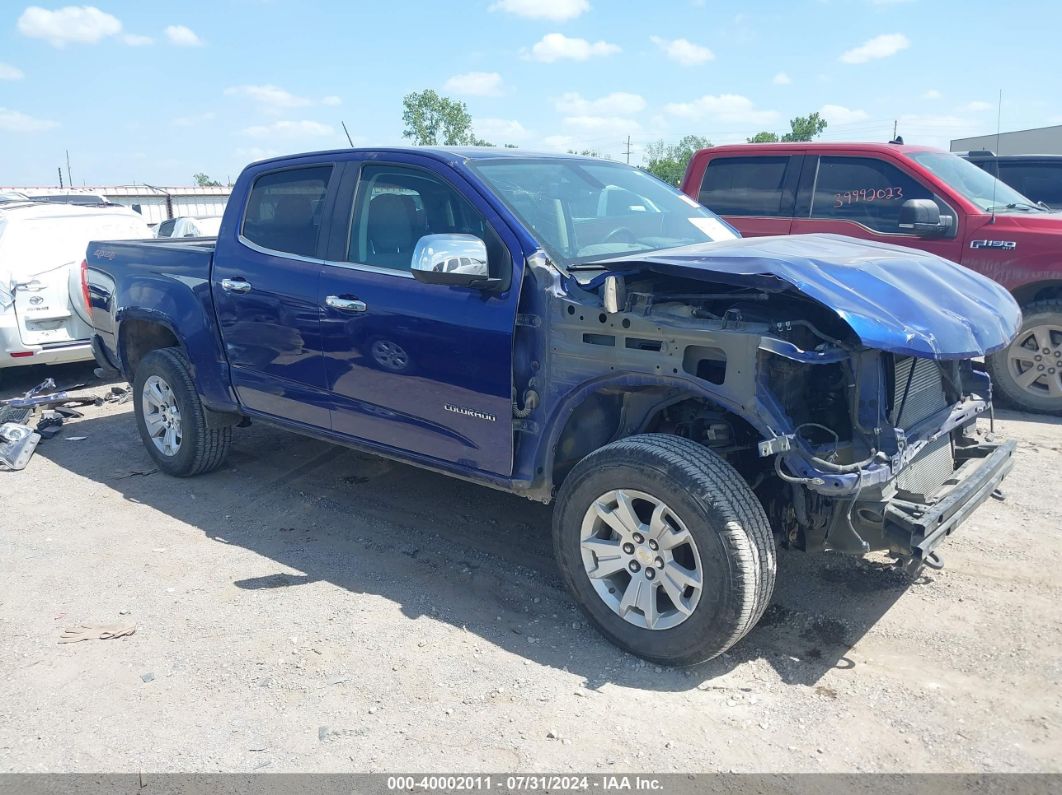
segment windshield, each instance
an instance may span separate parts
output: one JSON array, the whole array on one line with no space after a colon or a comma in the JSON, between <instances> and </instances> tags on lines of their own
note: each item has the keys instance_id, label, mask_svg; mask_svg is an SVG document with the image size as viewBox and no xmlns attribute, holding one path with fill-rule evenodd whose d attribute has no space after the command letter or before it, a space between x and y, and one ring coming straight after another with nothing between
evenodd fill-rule
<instances>
[{"instance_id":1,"label":"windshield","mask_svg":"<svg viewBox=\"0 0 1062 795\"><path fill-rule=\"evenodd\" d=\"M621 164L590 160L542 159L482 161L470 164L528 228L532 230L551 258L566 267L577 267L612 257L701 243L735 239L738 235L730 226L686 196L643 171Z\"/></svg>"},{"instance_id":2,"label":"windshield","mask_svg":"<svg viewBox=\"0 0 1062 795\"><path fill-rule=\"evenodd\" d=\"M954 154L939 152L919 152L907 155L930 171L955 190L984 211L1000 211L1010 209L1020 211L1038 211L1042 209L1034 202L974 164Z\"/></svg>"}]
</instances>

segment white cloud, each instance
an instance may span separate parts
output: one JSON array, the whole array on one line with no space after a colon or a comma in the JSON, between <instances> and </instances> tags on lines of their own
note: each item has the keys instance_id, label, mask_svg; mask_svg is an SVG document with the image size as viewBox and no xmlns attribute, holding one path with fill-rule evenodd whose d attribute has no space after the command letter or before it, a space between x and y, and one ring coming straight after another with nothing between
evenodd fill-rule
<instances>
[{"instance_id":1,"label":"white cloud","mask_svg":"<svg viewBox=\"0 0 1062 795\"><path fill-rule=\"evenodd\" d=\"M904 34L883 34L870 39L862 44L843 53L840 57L841 62L852 64L859 64L878 59L889 57L909 47L911 42Z\"/></svg>"},{"instance_id":2,"label":"white cloud","mask_svg":"<svg viewBox=\"0 0 1062 795\"><path fill-rule=\"evenodd\" d=\"M23 79L24 73L18 68L7 63L0 62L0 80L11 80L11 81Z\"/></svg>"},{"instance_id":3,"label":"white cloud","mask_svg":"<svg viewBox=\"0 0 1062 795\"><path fill-rule=\"evenodd\" d=\"M715 96L707 95L686 103L671 103L665 106L666 112L674 116L693 119L710 116L724 122L739 124L757 125L771 123L779 117L777 111L757 109L752 101L741 95L724 94Z\"/></svg>"},{"instance_id":4,"label":"white cloud","mask_svg":"<svg viewBox=\"0 0 1062 795\"><path fill-rule=\"evenodd\" d=\"M509 143L519 143L527 140L531 134L519 121L499 118L482 118L474 121L474 128L477 136L500 146Z\"/></svg>"},{"instance_id":5,"label":"white cloud","mask_svg":"<svg viewBox=\"0 0 1062 795\"><path fill-rule=\"evenodd\" d=\"M503 11L527 18L544 19L555 21L565 21L579 16L590 9L589 0L499 0L488 8L492 11Z\"/></svg>"},{"instance_id":6,"label":"white cloud","mask_svg":"<svg viewBox=\"0 0 1062 795\"><path fill-rule=\"evenodd\" d=\"M468 96L498 96L502 94L503 82L501 75L496 72L487 72L475 71L452 76L445 83L443 87L445 92Z\"/></svg>"},{"instance_id":7,"label":"white cloud","mask_svg":"<svg viewBox=\"0 0 1062 795\"><path fill-rule=\"evenodd\" d=\"M600 136L616 135L617 139L623 135L639 131L641 127L637 121L628 118L613 116L580 115L565 117L563 121L564 125L584 133L594 133Z\"/></svg>"},{"instance_id":8,"label":"white cloud","mask_svg":"<svg viewBox=\"0 0 1062 795\"><path fill-rule=\"evenodd\" d=\"M864 121L869 118L869 114L863 110L855 109L851 109L839 105L827 104L822 107L819 112L822 117L832 126L843 125Z\"/></svg>"},{"instance_id":9,"label":"white cloud","mask_svg":"<svg viewBox=\"0 0 1062 795\"><path fill-rule=\"evenodd\" d=\"M321 99L321 104L327 106L338 106L342 104L342 99L338 96L330 95L325 97Z\"/></svg>"},{"instance_id":10,"label":"white cloud","mask_svg":"<svg viewBox=\"0 0 1062 795\"><path fill-rule=\"evenodd\" d=\"M127 34L122 36L122 40L126 45L134 47L147 46L152 45L154 41L153 37L136 34Z\"/></svg>"},{"instance_id":11,"label":"white cloud","mask_svg":"<svg viewBox=\"0 0 1062 795\"><path fill-rule=\"evenodd\" d=\"M929 89L922 94L921 98L925 100L935 100L939 99L943 96L940 91L935 89Z\"/></svg>"},{"instance_id":12,"label":"white cloud","mask_svg":"<svg viewBox=\"0 0 1062 795\"><path fill-rule=\"evenodd\" d=\"M312 104L309 99L295 95L277 86L276 85L240 85L227 88L224 93L230 96L246 96L263 106L268 110L275 111L307 106Z\"/></svg>"},{"instance_id":13,"label":"white cloud","mask_svg":"<svg viewBox=\"0 0 1062 795\"><path fill-rule=\"evenodd\" d=\"M17 28L23 36L43 39L59 49L70 43L94 44L106 37L116 35L122 31L122 24L119 19L92 6L67 6L54 11L34 6L26 8L18 19Z\"/></svg>"},{"instance_id":14,"label":"white cloud","mask_svg":"<svg viewBox=\"0 0 1062 795\"><path fill-rule=\"evenodd\" d=\"M650 40L666 54L668 58L685 66L699 65L715 59L714 53L706 47L691 42L684 38L669 40L656 36L651 36Z\"/></svg>"},{"instance_id":15,"label":"white cloud","mask_svg":"<svg viewBox=\"0 0 1062 795\"><path fill-rule=\"evenodd\" d=\"M0 131L21 133L45 131L59 126L57 122L35 118L20 112L0 107Z\"/></svg>"},{"instance_id":16,"label":"white cloud","mask_svg":"<svg viewBox=\"0 0 1062 795\"><path fill-rule=\"evenodd\" d=\"M786 72L778 72L772 79L772 84L780 86L789 85L793 82Z\"/></svg>"},{"instance_id":17,"label":"white cloud","mask_svg":"<svg viewBox=\"0 0 1062 795\"><path fill-rule=\"evenodd\" d=\"M258 125L245 128L243 132L247 135L253 137L283 137L287 138L310 137L321 137L335 135L335 130L332 126L309 120L289 121L285 120L266 125Z\"/></svg>"},{"instance_id":18,"label":"white cloud","mask_svg":"<svg viewBox=\"0 0 1062 795\"><path fill-rule=\"evenodd\" d=\"M177 46L192 47L201 46L205 43L196 33L186 26L182 25L170 25L165 28L164 32L168 40L173 44Z\"/></svg>"},{"instance_id":19,"label":"white cloud","mask_svg":"<svg viewBox=\"0 0 1062 795\"><path fill-rule=\"evenodd\" d=\"M967 111L976 112L981 112L990 110L994 107L991 103L983 101L972 101L965 105L963 109Z\"/></svg>"},{"instance_id":20,"label":"white cloud","mask_svg":"<svg viewBox=\"0 0 1062 795\"><path fill-rule=\"evenodd\" d=\"M596 56L606 56L620 52L621 48L617 45L603 41L592 42L581 38L571 38L559 33L552 33L546 35L538 42L532 46L530 53L532 59L548 63L566 59L571 60L584 61Z\"/></svg>"},{"instance_id":21,"label":"white cloud","mask_svg":"<svg viewBox=\"0 0 1062 795\"><path fill-rule=\"evenodd\" d=\"M593 100L585 99L577 92L567 92L556 100L555 106L558 112L576 115L591 115L628 114L641 112L646 106L646 101L640 95L623 92L614 92Z\"/></svg>"}]
</instances>

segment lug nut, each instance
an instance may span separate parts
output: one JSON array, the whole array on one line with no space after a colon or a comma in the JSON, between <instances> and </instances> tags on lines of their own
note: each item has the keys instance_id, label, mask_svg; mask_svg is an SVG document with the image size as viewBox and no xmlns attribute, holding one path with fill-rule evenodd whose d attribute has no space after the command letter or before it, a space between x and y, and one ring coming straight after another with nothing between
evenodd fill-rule
<instances>
[{"instance_id":1,"label":"lug nut","mask_svg":"<svg viewBox=\"0 0 1062 795\"><path fill-rule=\"evenodd\" d=\"M636 533L632 536L634 541L639 544L643 543L645 539L640 533Z\"/></svg>"},{"instance_id":2,"label":"lug nut","mask_svg":"<svg viewBox=\"0 0 1062 795\"><path fill-rule=\"evenodd\" d=\"M631 572L636 573L641 569L640 564L636 561L633 560L627 565Z\"/></svg>"},{"instance_id":3,"label":"lug nut","mask_svg":"<svg viewBox=\"0 0 1062 795\"><path fill-rule=\"evenodd\" d=\"M645 571L645 577L649 580L653 580L655 577L655 570L651 568L647 568Z\"/></svg>"},{"instance_id":4,"label":"lug nut","mask_svg":"<svg viewBox=\"0 0 1062 795\"><path fill-rule=\"evenodd\" d=\"M654 562L657 568L662 569L664 568L664 560L658 556Z\"/></svg>"},{"instance_id":5,"label":"lug nut","mask_svg":"<svg viewBox=\"0 0 1062 795\"><path fill-rule=\"evenodd\" d=\"M655 540L651 539L650 539L648 543L649 548L654 551L658 550L658 544Z\"/></svg>"},{"instance_id":6,"label":"lug nut","mask_svg":"<svg viewBox=\"0 0 1062 795\"><path fill-rule=\"evenodd\" d=\"M634 545L628 542L622 545L622 551L626 554L631 556L634 552Z\"/></svg>"}]
</instances>

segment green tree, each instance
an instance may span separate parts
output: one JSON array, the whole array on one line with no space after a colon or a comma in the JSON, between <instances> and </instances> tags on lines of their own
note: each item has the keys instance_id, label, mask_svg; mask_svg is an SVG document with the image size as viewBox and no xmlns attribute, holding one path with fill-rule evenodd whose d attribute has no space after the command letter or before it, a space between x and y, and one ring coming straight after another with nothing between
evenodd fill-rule
<instances>
[{"instance_id":1,"label":"green tree","mask_svg":"<svg viewBox=\"0 0 1062 795\"><path fill-rule=\"evenodd\" d=\"M827 126L827 121L821 117L818 112L814 112L805 117L797 117L791 120L791 132L786 134L782 138L782 142L800 142L811 141L825 130Z\"/></svg>"},{"instance_id":2,"label":"green tree","mask_svg":"<svg viewBox=\"0 0 1062 795\"><path fill-rule=\"evenodd\" d=\"M684 175L689 162L695 152L712 145L708 139L697 135L687 135L672 145L660 140L647 146L645 154L645 168L656 177L672 185L678 186Z\"/></svg>"},{"instance_id":3,"label":"green tree","mask_svg":"<svg viewBox=\"0 0 1062 795\"><path fill-rule=\"evenodd\" d=\"M403 136L417 145L465 145L492 146L489 142L478 138L472 130L472 119L464 102L439 95L436 91L430 89L406 95L403 99L403 111L402 118L404 125Z\"/></svg>"},{"instance_id":4,"label":"green tree","mask_svg":"<svg viewBox=\"0 0 1062 795\"><path fill-rule=\"evenodd\" d=\"M207 174L203 173L197 173L192 176L196 185L202 187L222 187L222 182L215 180L211 180Z\"/></svg>"},{"instance_id":5,"label":"green tree","mask_svg":"<svg viewBox=\"0 0 1062 795\"><path fill-rule=\"evenodd\" d=\"M817 111L806 116L793 118L790 122L791 130L780 137L777 133L766 131L760 132L747 140L748 143L802 142L811 141L825 130L827 126L827 121L821 117Z\"/></svg>"}]
</instances>

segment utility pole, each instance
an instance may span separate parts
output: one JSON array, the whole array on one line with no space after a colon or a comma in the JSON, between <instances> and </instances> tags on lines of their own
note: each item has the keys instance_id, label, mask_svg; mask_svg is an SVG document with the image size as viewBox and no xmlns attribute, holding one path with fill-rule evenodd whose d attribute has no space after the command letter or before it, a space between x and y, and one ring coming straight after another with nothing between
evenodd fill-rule
<instances>
[{"instance_id":1,"label":"utility pole","mask_svg":"<svg viewBox=\"0 0 1062 795\"><path fill-rule=\"evenodd\" d=\"M631 146L631 139L628 134L626 141L626 148L625 152L626 156L626 162L629 166L630 162Z\"/></svg>"},{"instance_id":2,"label":"utility pole","mask_svg":"<svg viewBox=\"0 0 1062 795\"><path fill-rule=\"evenodd\" d=\"M71 175L70 165L69 150L66 150L66 157L67 177L67 181L70 186L73 187L73 181Z\"/></svg>"}]
</instances>

